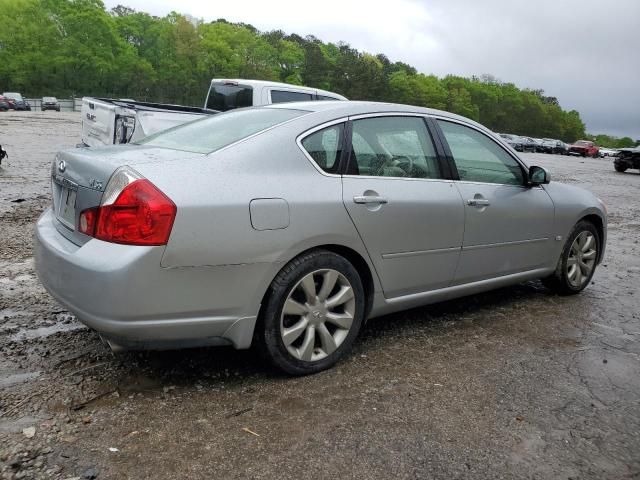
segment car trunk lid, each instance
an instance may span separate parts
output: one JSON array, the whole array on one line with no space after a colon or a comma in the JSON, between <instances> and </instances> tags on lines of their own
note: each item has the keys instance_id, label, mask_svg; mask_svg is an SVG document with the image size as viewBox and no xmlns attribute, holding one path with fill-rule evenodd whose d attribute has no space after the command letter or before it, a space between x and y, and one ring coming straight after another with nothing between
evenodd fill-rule
<instances>
[{"instance_id":1,"label":"car trunk lid","mask_svg":"<svg viewBox=\"0 0 640 480\"><path fill-rule=\"evenodd\" d=\"M85 210L100 205L103 193L111 176L117 168L127 165L135 169L135 166L144 163L151 163L174 160L178 152L162 148L133 145L98 148L81 148L63 151L57 154L51 166L52 207L56 218L56 228L64 236L76 245L82 245L91 239L77 230L80 213ZM201 157L201 154L179 152L181 158Z\"/></svg>"}]
</instances>

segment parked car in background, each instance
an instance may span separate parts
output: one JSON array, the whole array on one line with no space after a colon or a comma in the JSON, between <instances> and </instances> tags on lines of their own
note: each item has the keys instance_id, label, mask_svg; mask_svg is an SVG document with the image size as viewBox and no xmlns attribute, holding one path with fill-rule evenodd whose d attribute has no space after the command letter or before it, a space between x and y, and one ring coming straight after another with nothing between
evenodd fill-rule
<instances>
[{"instance_id":1,"label":"parked car in background","mask_svg":"<svg viewBox=\"0 0 640 480\"><path fill-rule=\"evenodd\" d=\"M604 148L600 148L599 151L601 157L614 157L618 155L618 150L616 149Z\"/></svg>"},{"instance_id":2,"label":"parked car in background","mask_svg":"<svg viewBox=\"0 0 640 480\"><path fill-rule=\"evenodd\" d=\"M8 101L9 107L10 109L19 110L31 110L30 104L24 99L20 93L14 92L4 92L3 95Z\"/></svg>"},{"instance_id":3,"label":"parked car in background","mask_svg":"<svg viewBox=\"0 0 640 480\"><path fill-rule=\"evenodd\" d=\"M509 134L505 134L501 133L500 136L502 138L513 148L517 151L522 152L523 150L523 142L522 138L516 135Z\"/></svg>"},{"instance_id":4,"label":"parked car in background","mask_svg":"<svg viewBox=\"0 0 640 480\"><path fill-rule=\"evenodd\" d=\"M640 147L633 148L622 148L618 150L617 155L614 160L614 167L616 171L620 172L624 172L628 169L640 169Z\"/></svg>"},{"instance_id":5,"label":"parked car in background","mask_svg":"<svg viewBox=\"0 0 640 480\"><path fill-rule=\"evenodd\" d=\"M132 142L162 130L210 115L238 108L288 102L334 100L347 100L339 94L318 89L270 81L235 79L212 79L203 108L140 102L129 100L84 97L82 107L82 144L86 146L99 146Z\"/></svg>"},{"instance_id":6,"label":"parked car in background","mask_svg":"<svg viewBox=\"0 0 640 480\"><path fill-rule=\"evenodd\" d=\"M588 157L599 158L599 148L592 141L582 140L577 140L574 144L570 145L569 150L569 155L576 155L584 157Z\"/></svg>"},{"instance_id":7,"label":"parked car in background","mask_svg":"<svg viewBox=\"0 0 640 480\"><path fill-rule=\"evenodd\" d=\"M8 101L4 96L0 95L0 111L6 111L10 109Z\"/></svg>"},{"instance_id":8,"label":"parked car in background","mask_svg":"<svg viewBox=\"0 0 640 480\"><path fill-rule=\"evenodd\" d=\"M42 98L41 109L42 111L51 110L55 110L59 112L60 110L60 105L56 98L57 97L44 97Z\"/></svg>"},{"instance_id":9,"label":"parked car in background","mask_svg":"<svg viewBox=\"0 0 640 480\"><path fill-rule=\"evenodd\" d=\"M545 153L558 154L567 154L568 150L568 146L563 142L559 140L555 139L550 139L546 138L542 140L542 144L541 151Z\"/></svg>"},{"instance_id":10,"label":"parked car in background","mask_svg":"<svg viewBox=\"0 0 640 480\"><path fill-rule=\"evenodd\" d=\"M538 148L538 143L533 138L529 137L521 137L523 144L523 152L536 152Z\"/></svg>"},{"instance_id":11,"label":"parked car in background","mask_svg":"<svg viewBox=\"0 0 640 480\"><path fill-rule=\"evenodd\" d=\"M329 368L348 353L365 319L538 278L556 293L577 294L588 286L606 247L607 218L604 204L590 192L573 185L552 182L545 168L527 165L499 136L471 120L447 112L404 105L367 102L317 102L311 101L234 110L214 115L152 135L135 144L66 150L57 154L51 165L53 205L36 222L35 261L40 280L52 295L83 322L103 335L114 348L164 348L209 345L257 346L270 362L290 374L303 375Z\"/></svg>"}]
</instances>

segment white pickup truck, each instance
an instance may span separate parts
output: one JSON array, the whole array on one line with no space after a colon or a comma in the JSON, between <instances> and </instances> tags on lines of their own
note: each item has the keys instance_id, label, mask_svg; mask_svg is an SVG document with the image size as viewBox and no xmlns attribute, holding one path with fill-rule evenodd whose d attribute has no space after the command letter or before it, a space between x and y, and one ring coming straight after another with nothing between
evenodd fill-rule
<instances>
[{"instance_id":1,"label":"white pickup truck","mask_svg":"<svg viewBox=\"0 0 640 480\"><path fill-rule=\"evenodd\" d=\"M209 115L237 108L287 102L323 100L348 100L341 95L323 90L275 82L237 79L212 79L203 108L141 102L125 99L115 99L84 97L82 107L82 144L78 145L92 147L133 142L156 132L200 118L204 115Z\"/></svg>"}]
</instances>

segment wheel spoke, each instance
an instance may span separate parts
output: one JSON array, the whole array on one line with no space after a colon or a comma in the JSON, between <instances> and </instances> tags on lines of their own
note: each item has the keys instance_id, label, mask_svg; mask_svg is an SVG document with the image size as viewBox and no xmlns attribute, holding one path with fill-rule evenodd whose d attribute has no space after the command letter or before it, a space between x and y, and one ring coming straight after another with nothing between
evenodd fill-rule
<instances>
[{"instance_id":1,"label":"wheel spoke","mask_svg":"<svg viewBox=\"0 0 640 480\"><path fill-rule=\"evenodd\" d=\"M353 317L349 312L340 313L328 312L326 316L326 321L330 322L338 327L346 330L350 329L353 321Z\"/></svg>"},{"instance_id":2,"label":"wheel spoke","mask_svg":"<svg viewBox=\"0 0 640 480\"><path fill-rule=\"evenodd\" d=\"M587 252L591 247L592 242L594 237L592 235L588 234L587 234L581 248L582 250L582 252Z\"/></svg>"},{"instance_id":3,"label":"wheel spoke","mask_svg":"<svg viewBox=\"0 0 640 480\"><path fill-rule=\"evenodd\" d=\"M567 261L567 267L575 266L577 263L577 258L575 257L570 256Z\"/></svg>"},{"instance_id":4,"label":"wheel spoke","mask_svg":"<svg viewBox=\"0 0 640 480\"><path fill-rule=\"evenodd\" d=\"M315 303L316 299L316 291L314 277L313 273L304 277L300 283L300 287L301 287L307 299L308 303Z\"/></svg>"},{"instance_id":5,"label":"wheel spoke","mask_svg":"<svg viewBox=\"0 0 640 480\"><path fill-rule=\"evenodd\" d=\"M570 280L575 281L576 273L578 269L577 265L575 262L568 270L568 276Z\"/></svg>"},{"instance_id":6,"label":"wheel spoke","mask_svg":"<svg viewBox=\"0 0 640 480\"><path fill-rule=\"evenodd\" d=\"M582 283L583 275L580 267L576 267L575 274L575 281L576 285L580 286Z\"/></svg>"},{"instance_id":7,"label":"wheel spoke","mask_svg":"<svg viewBox=\"0 0 640 480\"><path fill-rule=\"evenodd\" d=\"M304 339L302 344L298 350L299 354L299 357L301 360L310 361L312 358L315 342L315 328L313 325L309 325L306 330Z\"/></svg>"},{"instance_id":8,"label":"wheel spoke","mask_svg":"<svg viewBox=\"0 0 640 480\"><path fill-rule=\"evenodd\" d=\"M291 298L288 298L284 305L283 314L290 315L301 315L299 316L305 315L309 311L307 307Z\"/></svg>"},{"instance_id":9,"label":"wheel spoke","mask_svg":"<svg viewBox=\"0 0 640 480\"><path fill-rule=\"evenodd\" d=\"M324 324L319 324L317 327L317 331L319 335L323 351L328 355L329 355L335 351L337 347L334 339L332 335Z\"/></svg>"},{"instance_id":10,"label":"wheel spoke","mask_svg":"<svg viewBox=\"0 0 640 480\"><path fill-rule=\"evenodd\" d=\"M305 318L301 318L300 321L291 327L283 329L282 337L284 342L285 346L291 345L295 340L299 338L302 333L306 330L309 321Z\"/></svg>"},{"instance_id":11,"label":"wheel spoke","mask_svg":"<svg viewBox=\"0 0 640 480\"><path fill-rule=\"evenodd\" d=\"M322 286L318 294L318 299L321 301L325 301L333 289L335 285L339 275L335 270L327 270L323 275L323 281Z\"/></svg>"},{"instance_id":12,"label":"wheel spoke","mask_svg":"<svg viewBox=\"0 0 640 480\"><path fill-rule=\"evenodd\" d=\"M342 286L338 292L333 296L327 299L325 305L327 309L331 309L343 304L352 299L354 295L351 286Z\"/></svg>"},{"instance_id":13,"label":"wheel spoke","mask_svg":"<svg viewBox=\"0 0 640 480\"><path fill-rule=\"evenodd\" d=\"M582 258L585 260L590 260L595 259L596 253L597 252L593 249L591 249L583 254Z\"/></svg>"}]
</instances>

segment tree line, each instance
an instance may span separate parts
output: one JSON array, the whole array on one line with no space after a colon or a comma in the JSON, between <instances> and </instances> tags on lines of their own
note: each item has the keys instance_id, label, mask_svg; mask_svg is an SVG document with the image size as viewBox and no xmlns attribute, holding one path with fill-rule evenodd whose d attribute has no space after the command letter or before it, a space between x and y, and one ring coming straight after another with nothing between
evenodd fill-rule
<instances>
[{"instance_id":1,"label":"tree line","mask_svg":"<svg viewBox=\"0 0 640 480\"><path fill-rule=\"evenodd\" d=\"M173 12L161 18L123 6L107 11L101 0L3 0L3 25L0 29L0 89L21 92L27 96L105 96L202 106L211 77L273 80L320 88L340 93L353 100L360 99L395 102L446 110L478 121L495 131L572 141L585 136L585 126L576 110L564 111L554 97L546 96L542 90L522 89L488 75L469 78L450 75L442 78L418 72L412 65L357 50L345 43L326 43L314 37L289 34L279 30L262 32L248 24L227 22L223 19L205 22Z\"/></svg>"}]
</instances>

